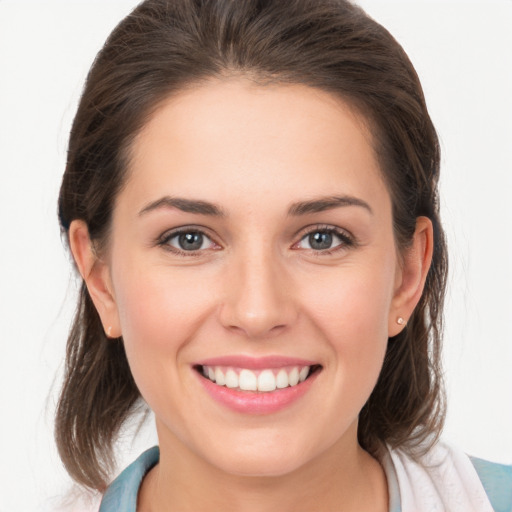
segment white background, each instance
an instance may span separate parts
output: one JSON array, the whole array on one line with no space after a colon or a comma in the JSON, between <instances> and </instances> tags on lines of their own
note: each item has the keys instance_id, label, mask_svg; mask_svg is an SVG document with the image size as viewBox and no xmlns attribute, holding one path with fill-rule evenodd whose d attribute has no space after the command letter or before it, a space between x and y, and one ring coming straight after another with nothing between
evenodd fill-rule
<instances>
[{"instance_id":1,"label":"white background","mask_svg":"<svg viewBox=\"0 0 512 512\"><path fill-rule=\"evenodd\" d=\"M55 206L65 159L67 136L87 69L111 29L137 3L133 0L57 1L0 0L0 414L0 512L32 511L70 486L53 446L52 417L62 368L66 335L74 305L75 284L69 260L60 239ZM447 309L445 358L450 411L444 436L468 452L492 460L512 463L512 204L512 1L406 1L362 0L361 5L394 34L408 52L422 80L432 118L439 132L443 148L442 210L450 246L451 270ZM155 441L150 427L133 447L128 436L123 445L121 466Z\"/></svg>"}]
</instances>

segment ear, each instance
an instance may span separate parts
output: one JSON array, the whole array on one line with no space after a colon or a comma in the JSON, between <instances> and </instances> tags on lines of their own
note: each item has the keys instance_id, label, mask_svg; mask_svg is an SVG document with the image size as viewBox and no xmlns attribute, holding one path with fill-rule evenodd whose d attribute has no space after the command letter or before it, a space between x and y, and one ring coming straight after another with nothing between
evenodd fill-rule
<instances>
[{"instance_id":1,"label":"ear","mask_svg":"<svg viewBox=\"0 0 512 512\"><path fill-rule=\"evenodd\" d=\"M69 240L70 248L79 271L87 287L90 296L100 317L104 329L108 338L116 338L121 336L121 332L118 312L112 285L109 268L106 262L99 258L94 249L88 230L86 223L80 220L74 220L71 224L69 230Z\"/></svg>"},{"instance_id":2,"label":"ear","mask_svg":"<svg viewBox=\"0 0 512 512\"><path fill-rule=\"evenodd\" d=\"M402 261L398 268L395 283L395 288L388 320L388 336L392 337L399 334L412 314L421 297L432 258L433 250L433 228L431 220L426 217L417 217L416 228L411 245L402 252ZM399 318L404 319L403 323L398 323Z\"/></svg>"}]
</instances>

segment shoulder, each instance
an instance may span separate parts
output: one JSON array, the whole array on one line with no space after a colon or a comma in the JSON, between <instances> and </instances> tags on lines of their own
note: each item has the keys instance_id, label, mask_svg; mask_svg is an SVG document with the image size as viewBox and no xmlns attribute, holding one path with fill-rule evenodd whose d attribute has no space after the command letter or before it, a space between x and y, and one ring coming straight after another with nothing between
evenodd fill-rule
<instances>
[{"instance_id":1,"label":"shoulder","mask_svg":"<svg viewBox=\"0 0 512 512\"><path fill-rule=\"evenodd\" d=\"M512 512L512 467L488 462L481 459L471 458L455 447L439 442L425 453L414 457L402 450L390 450L390 456L397 476L403 511L413 510L417 511L430 510L438 510L488 512Z\"/></svg>"},{"instance_id":2,"label":"shoulder","mask_svg":"<svg viewBox=\"0 0 512 512\"><path fill-rule=\"evenodd\" d=\"M144 452L117 477L108 488L102 499L99 512L136 512L137 496L140 486L144 477L149 471L153 467L159 462L159 448L156 446Z\"/></svg>"},{"instance_id":3,"label":"shoulder","mask_svg":"<svg viewBox=\"0 0 512 512\"><path fill-rule=\"evenodd\" d=\"M512 465L507 465L491 462L475 457L469 457L490 500L495 512L512 512Z\"/></svg>"}]
</instances>

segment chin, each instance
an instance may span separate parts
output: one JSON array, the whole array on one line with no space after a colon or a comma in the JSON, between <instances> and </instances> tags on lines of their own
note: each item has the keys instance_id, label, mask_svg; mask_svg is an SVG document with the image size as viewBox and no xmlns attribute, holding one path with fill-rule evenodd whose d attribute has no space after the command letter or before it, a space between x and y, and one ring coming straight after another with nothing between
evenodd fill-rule
<instances>
[{"instance_id":1,"label":"chin","mask_svg":"<svg viewBox=\"0 0 512 512\"><path fill-rule=\"evenodd\" d=\"M304 447L299 447L289 439L280 438L272 442L257 443L253 438L252 442L247 439L245 443L237 438L230 447L222 447L219 453L209 454L209 463L226 473L243 477L279 477L292 473L305 465L309 459L314 458L314 454L309 454Z\"/></svg>"}]
</instances>

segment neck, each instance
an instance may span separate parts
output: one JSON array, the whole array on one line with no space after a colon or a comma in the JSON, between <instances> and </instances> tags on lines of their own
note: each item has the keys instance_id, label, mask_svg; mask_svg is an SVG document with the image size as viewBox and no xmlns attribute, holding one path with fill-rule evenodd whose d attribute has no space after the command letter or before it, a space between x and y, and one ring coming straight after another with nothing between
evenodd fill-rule
<instances>
[{"instance_id":1,"label":"neck","mask_svg":"<svg viewBox=\"0 0 512 512\"><path fill-rule=\"evenodd\" d=\"M160 441L160 462L144 479L139 495L137 511L142 512L195 511L200 510L250 512L267 512L330 511L334 510L383 512L387 510L388 499L386 478L380 464L359 446L356 439L348 445L345 438L315 459L287 474L278 476L244 476L229 474L201 459L179 444Z\"/></svg>"}]
</instances>

